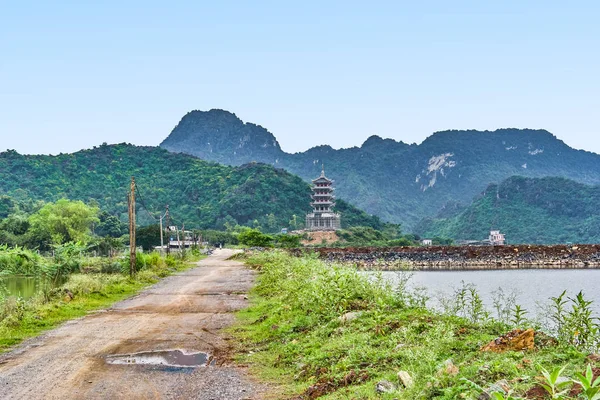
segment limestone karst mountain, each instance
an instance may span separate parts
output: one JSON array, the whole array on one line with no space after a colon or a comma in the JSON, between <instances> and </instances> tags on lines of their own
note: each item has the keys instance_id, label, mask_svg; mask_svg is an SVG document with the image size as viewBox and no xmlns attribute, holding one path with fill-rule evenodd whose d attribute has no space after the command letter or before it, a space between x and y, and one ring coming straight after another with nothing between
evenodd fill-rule
<instances>
[{"instance_id":1,"label":"limestone karst mountain","mask_svg":"<svg viewBox=\"0 0 600 400\"><path fill-rule=\"evenodd\" d=\"M600 201L600 186L590 186L562 178L551 177L536 178L512 177L499 184L491 184L467 207L447 207L434 218L426 218L415 228L415 232L426 237L451 237L457 240L481 240L487 238L491 229L497 229L507 234L508 243L539 244L557 244L572 243L587 244L600 242L600 212L597 205Z\"/></svg>"},{"instance_id":2,"label":"limestone karst mountain","mask_svg":"<svg viewBox=\"0 0 600 400\"><path fill-rule=\"evenodd\" d=\"M232 113L221 110L193 111L184 116L161 146L170 151L191 154L203 159L233 165L239 165L252 161L262 162L286 169L308 181L318 175L323 161L327 166L328 174L336 180L337 194L359 207L388 221L402 223L406 229L412 229L422 218L435 216L449 202L467 205L491 183L499 183L512 176L538 177L557 176L588 184L600 184L600 155L573 149L545 130L515 129L501 129L494 131L450 131L436 132L419 145L371 136L359 147L335 149L327 145L318 146L301 153L290 154L283 151L274 135L261 126L243 122Z\"/></svg>"}]
</instances>

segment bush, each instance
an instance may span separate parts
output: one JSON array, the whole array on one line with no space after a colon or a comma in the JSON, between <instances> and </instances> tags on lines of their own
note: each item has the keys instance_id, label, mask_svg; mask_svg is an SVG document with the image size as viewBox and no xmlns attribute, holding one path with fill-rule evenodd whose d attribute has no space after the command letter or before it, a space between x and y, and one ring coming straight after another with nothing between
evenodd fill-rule
<instances>
[{"instance_id":1,"label":"bush","mask_svg":"<svg viewBox=\"0 0 600 400\"><path fill-rule=\"evenodd\" d=\"M287 248L296 248L301 246L301 237L297 235L286 234L282 234L276 236L275 240L278 247Z\"/></svg>"},{"instance_id":2,"label":"bush","mask_svg":"<svg viewBox=\"0 0 600 400\"><path fill-rule=\"evenodd\" d=\"M251 247L272 247L273 238L272 236L264 234L257 229L253 229L247 228L241 232L238 236L238 240L240 244Z\"/></svg>"},{"instance_id":3,"label":"bush","mask_svg":"<svg viewBox=\"0 0 600 400\"><path fill-rule=\"evenodd\" d=\"M4 246L0 245L0 274L36 275L40 272L44 265L44 259L35 252L19 247L13 247L11 248L5 245Z\"/></svg>"}]
</instances>

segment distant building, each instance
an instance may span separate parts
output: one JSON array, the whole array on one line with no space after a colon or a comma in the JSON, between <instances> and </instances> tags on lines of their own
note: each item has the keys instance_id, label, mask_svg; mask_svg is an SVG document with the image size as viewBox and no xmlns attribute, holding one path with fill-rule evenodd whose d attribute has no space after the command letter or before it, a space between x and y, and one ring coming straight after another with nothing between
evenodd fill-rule
<instances>
[{"instance_id":1,"label":"distant building","mask_svg":"<svg viewBox=\"0 0 600 400\"><path fill-rule=\"evenodd\" d=\"M431 239L425 239L423 240L422 241L422 245L425 246L432 246L433 243Z\"/></svg>"},{"instance_id":2,"label":"distant building","mask_svg":"<svg viewBox=\"0 0 600 400\"><path fill-rule=\"evenodd\" d=\"M491 230L488 239L480 240L463 240L457 241L457 244L463 246L500 246L505 245L506 242L504 234L497 230Z\"/></svg>"},{"instance_id":3,"label":"distant building","mask_svg":"<svg viewBox=\"0 0 600 400\"><path fill-rule=\"evenodd\" d=\"M167 229L168 246L172 249L183 248L190 248L195 245L197 245L197 239L191 231L180 230L175 226L168 226Z\"/></svg>"},{"instance_id":4,"label":"distant building","mask_svg":"<svg viewBox=\"0 0 600 400\"><path fill-rule=\"evenodd\" d=\"M501 231L497 230L493 230L490 232L489 239L490 245L494 246L495 245L504 245L505 243L505 235L499 232Z\"/></svg>"},{"instance_id":5,"label":"distant building","mask_svg":"<svg viewBox=\"0 0 600 400\"><path fill-rule=\"evenodd\" d=\"M333 181L329 179L325 176L324 169L322 169L321 175L312 181L312 200L311 205L313 208L313 212L306 215L306 229L313 231L333 231L341 229L341 218L339 214L334 212L332 208L335 204L335 197L333 194Z\"/></svg>"}]
</instances>

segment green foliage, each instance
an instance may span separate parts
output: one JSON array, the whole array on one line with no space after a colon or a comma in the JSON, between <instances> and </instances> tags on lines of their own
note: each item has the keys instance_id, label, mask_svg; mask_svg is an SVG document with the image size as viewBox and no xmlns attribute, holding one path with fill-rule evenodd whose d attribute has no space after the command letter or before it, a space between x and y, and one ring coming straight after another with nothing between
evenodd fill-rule
<instances>
[{"instance_id":1,"label":"green foliage","mask_svg":"<svg viewBox=\"0 0 600 400\"><path fill-rule=\"evenodd\" d=\"M37 212L29 217L30 229L30 241L41 247L47 248L53 245L59 245L69 242L85 242L90 238L92 224L99 222L98 215L98 208L87 205L81 201L70 201L66 199L61 199L53 203L48 203Z\"/></svg>"},{"instance_id":2,"label":"green foliage","mask_svg":"<svg viewBox=\"0 0 600 400\"><path fill-rule=\"evenodd\" d=\"M459 211L459 203L468 204L491 183L500 182L514 175L531 177L560 176L589 184L600 184L600 157L595 154L574 150L547 131L539 130L500 129L495 131L450 131L436 132L419 145L412 145L376 136L369 137L362 146L337 150L325 145L312 148L304 152L292 154L282 151L274 135L259 125L244 123L233 114L222 110L211 110L207 112L194 111L187 114L160 146L169 150L196 155L202 159L233 165L239 165L254 161L275 165L299 176L308 181L319 175L323 160L329 177L335 179L337 194L369 213L391 222L401 223L410 231L425 217L432 217L439 211L446 215ZM558 204L561 196L586 198L587 193L571 193L566 187L551 202ZM345 227L356 225L372 225L363 221L350 222L352 217L341 213L348 223ZM338 210L344 207L338 201ZM586 230L595 228L591 225Z\"/></svg>"},{"instance_id":3,"label":"green foliage","mask_svg":"<svg viewBox=\"0 0 600 400\"><path fill-rule=\"evenodd\" d=\"M239 243L237 235L232 232L226 232L215 230L201 230L200 233L200 237L203 242L208 242L209 245L213 246L217 246L220 244L225 246L228 245L236 245Z\"/></svg>"},{"instance_id":4,"label":"green foliage","mask_svg":"<svg viewBox=\"0 0 600 400\"><path fill-rule=\"evenodd\" d=\"M565 370L566 366L561 367L559 366L554 368L551 372L540 366L539 367L540 371L544 379L544 381L540 384L546 391L552 399L564 399L569 390L568 388L573 382L561 376Z\"/></svg>"},{"instance_id":5,"label":"green foliage","mask_svg":"<svg viewBox=\"0 0 600 400\"><path fill-rule=\"evenodd\" d=\"M102 256L113 257L114 255L125 247L125 241L121 238L116 238L108 236L104 237L93 237L88 246L88 250L97 252L98 255Z\"/></svg>"},{"instance_id":6,"label":"green foliage","mask_svg":"<svg viewBox=\"0 0 600 400\"><path fill-rule=\"evenodd\" d=\"M136 245L141 246L144 250L149 251L155 247L161 245L160 238L160 227L157 223L153 225L149 225L144 227L140 227L136 229ZM165 236L162 240L166 243L168 239L165 234Z\"/></svg>"},{"instance_id":7,"label":"green foliage","mask_svg":"<svg viewBox=\"0 0 600 400\"><path fill-rule=\"evenodd\" d=\"M34 275L38 274L45 263L42 257L38 254L36 252L19 247L9 247L6 245L0 245L0 274L23 275Z\"/></svg>"},{"instance_id":8,"label":"green foliage","mask_svg":"<svg viewBox=\"0 0 600 400\"><path fill-rule=\"evenodd\" d=\"M554 323L555 331L559 340L572 345L581 350L596 351L600 348L600 328L599 319L593 316L593 311L591 307L592 301L586 300L582 292L579 292L574 298L566 297L566 290L560 296L551 298L552 304L550 318Z\"/></svg>"},{"instance_id":9,"label":"green foliage","mask_svg":"<svg viewBox=\"0 0 600 400\"><path fill-rule=\"evenodd\" d=\"M347 229L340 230L336 232L341 241L333 245L336 246L414 246L416 243L412 235L401 236L401 233L398 228L394 229L385 228L382 230L377 230L369 226L355 226Z\"/></svg>"},{"instance_id":10,"label":"green foliage","mask_svg":"<svg viewBox=\"0 0 600 400\"><path fill-rule=\"evenodd\" d=\"M264 234L257 229L246 228L238 235L238 239L239 243L245 246L254 247L271 247L274 239L271 235Z\"/></svg>"},{"instance_id":11,"label":"green foliage","mask_svg":"<svg viewBox=\"0 0 600 400\"><path fill-rule=\"evenodd\" d=\"M583 389L583 394L587 400L600 400L600 377L597 377L594 381L594 374L591 365L588 364L586 369L585 374L579 373L580 372L575 373L575 378L574 383L578 384Z\"/></svg>"},{"instance_id":12,"label":"green foliage","mask_svg":"<svg viewBox=\"0 0 600 400\"><path fill-rule=\"evenodd\" d=\"M296 217L296 225L310 209L310 186L300 178L268 165L253 163L234 168L203 161L185 154L174 154L159 148L122 145L105 145L71 154L62 154L57 156L21 155L12 151L0 153L0 191L9 194L13 199L5 199L3 209L11 211L17 198L50 201L66 198L85 201L95 199L99 208L104 211L94 223L96 235L116 237L126 233L127 207L126 195L131 176L135 177L144 204L153 214L154 219L148 215L141 202L137 202L137 224L143 226L153 224L168 203L173 220L191 227L203 229L224 229L238 225L252 226L257 225L272 233L278 232ZM64 227L60 228L50 224L49 218L44 218L36 226L36 242L53 243L82 240L81 235ZM377 217L369 216L341 200L339 206L349 227L356 222L378 228L385 226ZM57 210L54 206L51 214L55 215Z\"/></svg>"},{"instance_id":13,"label":"green foliage","mask_svg":"<svg viewBox=\"0 0 600 400\"><path fill-rule=\"evenodd\" d=\"M296 248L301 247L301 237L297 235L287 234L280 234L275 236L275 242L277 247L288 248Z\"/></svg>"},{"instance_id":14,"label":"green foliage","mask_svg":"<svg viewBox=\"0 0 600 400\"><path fill-rule=\"evenodd\" d=\"M491 185L468 207L457 214L424 220L415 230L423 236L438 236L451 237L458 240L482 240L488 237L490 228L499 229L507 235L507 240L512 243L550 244L563 243L596 243L600 241L600 217L597 211L597 206L600 201L600 186L588 186L561 178L547 178L535 179L519 177L513 177L497 185Z\"/></svg>"},{"instance_id":15,"label":"green foliage","mask_svg":"<svg viewBox=\"0 0 600 400\"><path fill-rule=\"evenodd\" d=\"M419 296L402 283L395 288L377 276L369 278L351 267L334 263L324 263L315 256L291 257L280 251L253 253L246 263L260 270L257 286L251 292L251 307L239 313L240 324L232 331L239 341L240 359L263 377L285 385L286 397L310 397L311 391L324 390L323 398L332 399L360 398L434 399L478 398L484 390L498 393L491 398L518 399L538 383L536 377L539 373L535 365L553 365L569 363L565 373L584 368L586 354L576 350L570 344L542 345L533 351L499 353L481 352L480 347L512 329L511 325L494 320L486 313L474 288L466 286L460 289L457 314L444 315L426 309L421 301L413 299ZM396 383L398 370L408 371L415 385L386 395L375 394L374 387L382 378ZM508 393L493 390L499 380L506 380L510 386ZM446 373L449 356L457 372ZM555 379L552 384L559 392L563 390L562 381Z\"/></svg>"},{"instance_id":16,"label":"green foliage","mask_svg":"<svg viewBox=\"0 0 600 400\"><path fill-rule=\"evenodd\" d=\"M521 328L524 324L528 322L525 316L529 313L519 305L517 303L514 307L512 317L510 321L512 325L518 328Z\"/></svg>"},{"instance_id":17,"label":"green foliage","mask_svg":"<svg viewBox=\"0 0 600 400\"><path fill-rule=\"evenodd\" d=\"M490 316L484 307L483 302L474 284L462 282L461 286L455 289L453 294L448 298L441 299L441 304L446 314L451 315L457 315L469 320L474 323L487 321Z\"/></svg>"},{"instance_id":18,"label":"green foliage","mask_svg":"<svg viewBox=\"0 0 600 400\"><path fill-rule=\"evenodd\" d=\"M99 216L100 221L98 225L94 228L94 233L99 236L104 237L108 236L109 237L118 238L124 234L128 234L128 228L127 224L123 223L117 216L109 214L105 212L101 212Z\"/></svg>"},{"instance_id":19,"label":"green foliage","mask_svg":"<svg viewBox=\"0 0 600 400\"><path fill-rule=\"evenodd\" d=\"M84 251L88 249L80 242L76 243L70 242L68 243L53 246L53 254L54 252L53 262L46 265L43 269L43 274L49 277L55 282L59 282L71 274L80 270Z\"/></svg>"},{"instance_id":20,"label":"green foliage","mask_svg":"<svg viewBox=\"0 0 600 400\"><path fill-rule=\"evenodd\" d=\"M29 337L35 336L45 330L50 329L67 320L83 316L92 310L109 306L113 303L129 296L149 285L157 282L160 278L189 267L185 260L173 257L161 257L158 253L137 254L143 267L133 278L121 273L74 273L68 276L65 283L53 288L45 288L36 295L28 299L5 295L0 290L0 351L12 346ZM81 249L76 245L69 245L56 250L62 254L57 257L57 262L62 262L64 268L73 268L73 259L78 259L79 264L86 262L77 255Z\"/></svg>"}]
</instances>

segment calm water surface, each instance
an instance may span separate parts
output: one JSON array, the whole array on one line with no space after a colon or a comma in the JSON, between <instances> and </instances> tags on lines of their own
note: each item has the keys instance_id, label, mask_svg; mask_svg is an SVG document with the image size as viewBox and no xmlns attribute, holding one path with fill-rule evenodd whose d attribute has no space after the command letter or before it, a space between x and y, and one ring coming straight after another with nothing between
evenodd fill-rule
<instances>
[{"instance_id":1,"label":"calm water surface","mask_svg":"<svg viewBox=\"0 0 600 400\"><path fill-rule=\"evenodd\" d=\"M46 279L41 277L36 277L17 275L8 275L4 276L0 275L0 289L5 288L10 296L19 296L26 299L31 297L37 293L45 287L53 287L52 283ZM65 282L60 282L61 284Z\"/></svg>"},{"instance_id":2,"label":"calm water surface","mask_svg":"<svg viewBox=\"0 0 600 400\"><path fill-rule=\"evenodd\" d=\"M494 270L492 271L425 271L413 272L409 282L411 287L425 287L430 298L429 305L436 308L440 296L452 296L454 289L462 287L462 282L474 284L489 311L493 311L493 292L501 288L506 293L517 293L517 303L528 310L532 314L540 314L539 304L549 304L549 297L556 297L566 290L568 296L573 297L582 290L586 299L595 301L592 305L597 315L600 315L600 270ZM383 277L392 282L398 282L403 272L383 272Z\"/></svg>"}]
</instances>

